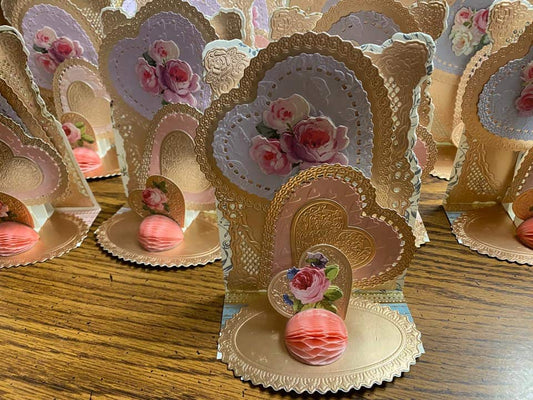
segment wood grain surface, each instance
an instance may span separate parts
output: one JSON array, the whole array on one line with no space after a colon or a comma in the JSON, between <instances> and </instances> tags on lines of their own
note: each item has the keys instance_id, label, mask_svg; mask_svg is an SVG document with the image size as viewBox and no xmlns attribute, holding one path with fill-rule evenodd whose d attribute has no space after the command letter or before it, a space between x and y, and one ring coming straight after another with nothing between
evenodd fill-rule
<instances>
[{"instance_id":1,"label":"wood grain surface","mask_svg":"<svg viewBox=\"0 0 533 400\"><path fill-rule=\"evenodd\" d=\"M103 252L95 243L94 229L125 203L120 178L92 181L90 185L102 207L102 211L81 247L58 259L30 266L0 270L0 399L93 399L226 399L301 398L296 395L275 392L241 382L216 357L216 346L220 323L224 292L220 263L189 269L169 269L143 268L119 261ZM422 333L426 352L409 372L389 383L370 389L328 396L332 398L374 399L533 399L533 271L531 267L502 262L482 256L456 243L441 205L446 182L431 178L424 184L421 210L431 241L419 250L407 274L405 294L417 327ZM319 398L323 396L302 396L306 398Z\"/></svg>"}]
</instances>

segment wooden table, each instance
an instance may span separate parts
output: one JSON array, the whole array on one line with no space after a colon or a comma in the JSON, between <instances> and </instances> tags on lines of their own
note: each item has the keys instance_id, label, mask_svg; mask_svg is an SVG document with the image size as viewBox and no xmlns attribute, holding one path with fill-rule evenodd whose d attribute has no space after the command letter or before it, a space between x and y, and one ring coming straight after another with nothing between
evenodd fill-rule
<instances>
[{"instance_id":1,"label":"wooden table","mask_svg":"<svg viewBox=\"0 0 533 400\"><path fill-rule=\"evenodd\" d=\"M0 399L220 399L299 398L242 383L215 357L224 293L220 263L189 269L148 269L117 261L102 251L95 243L94 229L118 210L125 200L119 178L95 181L90 184L103 209L82 246L63 257L38 265L0 270ZM405 294L417 327L422 333L426 352L409 373L391 383L332 398L396 399L533 399L533 268L489 259L457 244L440 204L447 183L431 178L424 185L421 210L431 241L419 250L407 274Z\"/></svg>"}]
</instances>

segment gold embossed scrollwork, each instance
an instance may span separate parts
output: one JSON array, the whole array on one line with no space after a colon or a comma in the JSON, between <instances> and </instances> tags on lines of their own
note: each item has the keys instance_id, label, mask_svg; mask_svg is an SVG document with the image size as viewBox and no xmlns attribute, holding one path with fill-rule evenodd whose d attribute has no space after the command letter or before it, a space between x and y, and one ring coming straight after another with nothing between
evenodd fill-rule
<instances>
[{"instance_id":1,"label":"gold embossed scrollwork","mask_svg":"<svg viewBox=\"0 0 533 400\"><path fill-rule=\"evenodd\" d=\"M410 13L414 16L422 32L429 34L436 41L442 34L446 26L446 18L448 7L445 0L419 0L414 2L409 9Z\"/></svg>"},{"instance_id":2,"label":"gold embossed scrollwork","mask_svg":"<svg viewBox=\"0 0 533 400\"><path fill-rule=\"evenodd\" d=\"M415 17L411 14L408 8L395 0L341 0L333 6L326 12L322 16L317 22L314 31L319 32L326 32L330 30L333 25L343 18L353 13L364 11L373 11L381 14L389 18L399 26L401 32L407 33L419 31L420 29Z\"/></svg>"},{"instance_id":3,"label":"gold embossed scrollwork","mask_svg":"<svg viewBox=\"0 0 533 400\"><path fill-rule=\"evenodd\" d=\"M260 254L258 249L246 242L252 236L255 242L261 243L264 219L268 205L268 200L246 192L233 183L218 169L212 150L213 136L219 122L225 114L238 105L252 102L257 97L257 86L267 70L288 57L304 53L317 53L333 57L342 62L355 73L367 93L371 108L374 131L373 182L377 183L378 201L384 207L392 207L388 194L393 176L390 169L391 161L382 157L386 149L393 148L390 132L393 128L392 113L387 90L377 69L368 58L358 49L337 37L309 32L305 34L297 34L272 43L252 59L246 70L238 88L212 102L211 106L206 110L197 130L195 149L203 172L216 189L216 194L222 214L230 223L231 246L233 267L228 284L251 287L249 282L256 280ZM231 274L240 277L247 285L241 285L231 279ZM391 156L395 160L405 157L405 153L397 154L394 150ZM413 187L411 182L404 181L401 186ZM377 179L381 173L387 178Z\"/></svg>"},{"instance_id":4,"label":"gold embossed scrollwork","mask_svg":"<svg viewBox=\"0 0 533 400\"><path fill-rule=\"evenodd\" d=\"M526 1L518 0L512 1L503 1L495 3L491 9L489 19L490 23L487 29L492 41L492 52L496 52L502 48L516 42L524 32L527 26L533 22L533 7Z\"/></svg>"},{"instance_id":5,"label":"gold embossed scrollwork","mask_svg":"<svg viewBox=\"0 0 533 400\"><path fill-rule=\"evenodd\" d=\"M415 134L411 131L411 113L413 105L413 92L426 75L426 66L428 55L428 49L422 42L414 41L406 42L394 41L391 46L384 48L382 53L368 53L385 79L385 84L389 91L389 96L394 113L394 128L391 133L392 141L392 147L385 150L380 156L390 160L389 173L385 174L377 174L377 179L381 185L391 184L391 189L388 193L389 201L397 212L404 216L411 205L408 200L412 194L411 188L401 186L403 181L411 181L414 176L410 163L405 157L393 158L395 154L405 154L409 148L409 136ZM404 73L408 68L412 72L408 74Z\"/></svg>"},{"instance_id":6,"label":"gold embossed scrollwork","mask_svg":"<svg viewBox=\"0 0 533 400\"><path fill-rule=\"evenodd\" d=\"M289 36L295 33L304 33L313 29L316 23L322 15L317 13L311 14L307 14L297 7L292 7L290 8L282 8L274 11L270 19L271 31L270 35L272 40L277 40L285 36Z\"/></svg>"},{"instance_id":7,"label":"gold embossed scrollwork","mask_svg":"<svg viewBox=\"0 0 533 400\"><path fill-rule=\"evenodd\" d=\"M203 60L204 67L206 71L205 80L211 87L214 93L215 97L220 97L221 93L226 93L237 86L244 73L245 68L248 66L250 61L246 54L242 53L235 47L229 48L215 48L208 51Z\"/></svg>"}]
</instances>

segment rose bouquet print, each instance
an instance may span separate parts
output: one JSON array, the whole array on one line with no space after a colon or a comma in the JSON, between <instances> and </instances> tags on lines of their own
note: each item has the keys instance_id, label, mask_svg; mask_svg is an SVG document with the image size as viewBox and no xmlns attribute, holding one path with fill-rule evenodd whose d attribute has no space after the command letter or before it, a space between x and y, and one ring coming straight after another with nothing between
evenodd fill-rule
<instances>
[{"instance_id":1,"label":"rose bouquet print","mask_svg":"<svg viewBox=\"0 0 533 400\"><path fill-rule=\"evenodd\" d=\"M334 264L328 265L328 258L320 252L307 254L306 263L302 268L293 267L287 271L287 279L289 282L290 293L283 294L283 299L289 306L293 307L294 312L299 312L314 308L322 308L337 313L337 308L334 302L343 296L343 291L337 286L331 283L339 275L339 266Z\"/></svg>"},{"instance_id":2,"label":"rose bouquet print","mask_svg":"<svg viewBox=\"0 0 533 400\"><path fill-rule=\"evenodd\" d=\"M263 113L263 120L255 127L259 134L251 139L250 157L256 162L263 173L285 176L294 171L304 169L324 163L348 165L348 159L341 151L348 147L349 139L347 135L348 129L343 125L336 127L329 117L310 117L310 105L301 95L295 94L287 98L281 98L271 102L270 106Z\"/></svg>"},{"instance_id":3,"label":"rose bouquet print","mask_svg":"<svg viewBox=\"0 0 533 400\"><path fill-rule=\"evenodd\" d=\"M482 47L490 42L486 31L488 22L489 11L487 7L476 10L466 7L462 7L455 15L454 22L449 37L452 44L452 50L456 56L469 55L477 51Z\"/></svg>"},{"instance_id":4,"label":"rose bouquet print","mask_svg":"<svg viewBox=\"0 0 533 400\"><path fill-rule=\"evenodd\" d=\"M187 104L194 107L197 106L197 99L193 95L200 90L199 79L199 75L193 72L190 65L185 61L179 59L180 52L178 47L174 41L157 40L153 42L150 48L138 61L135 68L138 76L141 87L147 92L160 97L163 105L169 104L182 103Z\"/></svg>"},{"instance_id":5,"label":"rose bouquet print","mask_svg":"<svg viewBox=\"0 0 533 400\"><path fill-rule=\"evenodd\" d=\"M46 26L36 32L33 44L34 56L37 64L38 64L46 71L51 74L55 72L59 64L68 59L82 57L83 53L83 48L77 40L72 40L65 36L58 37L54 29Z\"/></svg>"}]
</instances>

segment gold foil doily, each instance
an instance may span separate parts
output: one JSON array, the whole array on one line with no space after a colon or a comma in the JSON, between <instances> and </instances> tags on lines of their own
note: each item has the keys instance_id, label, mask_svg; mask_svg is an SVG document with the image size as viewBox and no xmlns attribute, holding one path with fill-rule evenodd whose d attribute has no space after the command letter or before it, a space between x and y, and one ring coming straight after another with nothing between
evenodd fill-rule
<instances>
[{"instance_id":1,"label":"gold foil doily","mask_svg":"<svg viewBox=\"0 0 533 400\"><path fill-rule=\"evenodd\" d=\"M160 252L149 252L143 249L138 242L137 235L142 218L133 211L126 212L114 215L100 226L96 231L96 237L101 247L109 253L123 260L145 265L168 267L187 267L206 264L220 259L221 255L218 230L216 219L210 215L203 212L195 219L185 232L183 243L173 249Z\"/></svg>"},{"instance_id":2,"label":"gold foil doily","mask_svg":"<svg viewBox=\"0 0 533 400\"><path fill-rule=\"evenodd\" d=\"M459 242L481 254L501 260L524 264L533 265L533 250L520 243L516 237L516 229L513 223L501 205L479 209L466 212L456 219L452 225L452 229Z\"/></svg>"},{"instance_id":3,"label":"gold foil doily","mask_svg":"<svg viewBox=\"0 0 533 400\"><path fill-rule=\"evenodd\" d=\"M298 362L290 356L284 345L284 331L288 319L274 311L266 300L244 308L237 314L227 321L219 339L219 349L222 355L222 360L235 375L245 381L250 381L254 384L279 390L325 394L329 392L347 391L380 384L385 381L390 382L394 378L409 370L421 353L420 348L421 342L420 333L408 319L387 307L359 298L351 298L345 322L348 330L348 346L342 357L334 363L324 366L311 366Z\"/></svg>"},{"instance_id":4,"label":"gold foil doily","mask_svg":"<svg viewBox=\"0 0 533 400\"><path fill-rule=\"evenodd\" d=\"M26 265L46 261L55 257L59 257L80 245L86 236L89 228L83 221L74 215L59 212L55 212L46 222L39 231L40 238L33 248L25 252L13 256L3 257L0 256L0 268Z\"/></svg>"}]
</instances>

